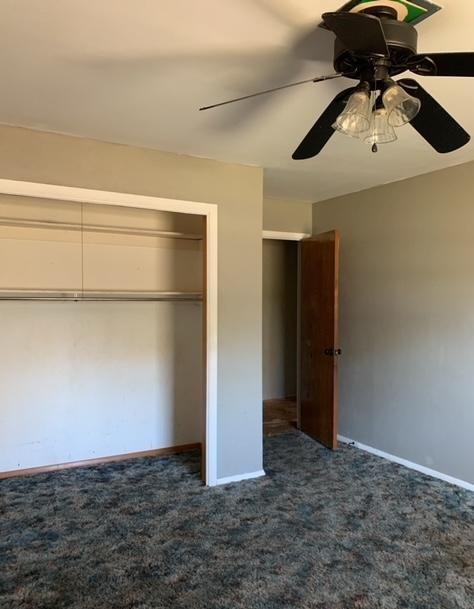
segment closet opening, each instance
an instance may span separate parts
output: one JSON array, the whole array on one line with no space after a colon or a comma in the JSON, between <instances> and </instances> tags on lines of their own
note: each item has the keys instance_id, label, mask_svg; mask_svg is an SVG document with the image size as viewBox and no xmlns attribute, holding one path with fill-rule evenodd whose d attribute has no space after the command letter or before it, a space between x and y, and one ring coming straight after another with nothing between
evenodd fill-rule
<instances>
[{"instance_id":1,"label":"closet opening","mask_svg":"<svg viewBox=\"0 0 474 609\"><path fill-rule=\"evenodd\" d=\"M298 241L273 238L264 238L263 243L263 395L263 430L265 436L272 436L294 430L297 426L298 348L298 325L299 321L298 306L299 283L298 278Z\"/></svg>"},{"instance_id":2,"label":"closet opening","mask_svg":"<svg viewBox=\"0 0 474 609\"><path fill-rule=\"evenodd\" d=\"M85 191L84 201L61 200L55 191L74 192L76 197L80 189L46 186L55 196L49 198L0 193L0 328L2 336L0 371L1 418L0 433L0 478L129 458L201 450L201 477L209 484L215 484L214 411L209 412L215 398L213 380L215 361L209 362L209 344L216 340L215 311L210 312L210 301L214 301L214 254L209 248L209 238L215 240L216 219L211 206L143 197L110 193L106 205L86 202L97 191ZM202 208L203 214L171 211L174 206ZM20 183L14 190L35 190L36 186ZM112 199L131 199L123 205L110 204Z\"/></svg>"}]
</instances>

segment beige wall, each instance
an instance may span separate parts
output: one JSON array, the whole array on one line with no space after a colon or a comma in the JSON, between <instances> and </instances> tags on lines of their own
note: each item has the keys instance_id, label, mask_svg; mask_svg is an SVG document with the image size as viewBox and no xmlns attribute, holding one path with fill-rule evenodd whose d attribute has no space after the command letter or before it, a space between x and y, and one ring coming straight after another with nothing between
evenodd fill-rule
<instances>
[{"instance_id":1,"label":"beige wall","mask_svg":"<svg viewBox=\"0 0 474 609\"><path fill-rule=\"evenodd\" d=\"M261 398L261 345L262 325L261 321L262 201L263 170L257 168L226 164L208 160L9 127L0 127L0 178L16 179L197 201L217 204L219 212L218 324L219 340L218 385L218 476L222 477L257 471L262 467Z\"/></svg>"},{"instance_id":2,"label":"beige wall","mask_svg":"<svg viewBox=\"0 0 474 609\"><path fill-rule=\"evenodd\" d=\"M161 237L113 232L79 231L77 227L90 225L107 226L119 229L124 227L181 232L202 236L202 219L198 216L110 206L89 205L15 196L5 196L0 193L0 261L0 289L80 290L83 285L85 290L150 290L199 292L202 288L202 241L187 239L166 239ZM39 222L61 222L76 227L72 230L53 228L47 224L39 228L30 223ZM16 225L25 221L30 224Z\"/></svg>"},{"instance_id":3,"label":"beige wall","mask_svg":"<svg viewBox=\"0 0 474 609\"><path fill-rule=\"evenodd\" d=\"M263 245L263 399L272 399L296 396L297 308L297 242L270 240L264 240Z\"/></svg>"},{"instance_id":4,"label":"beige wall","mask_svg":"<svg viewBox=\"0 0 474 609\"><path fill-rule=\"evenodd\" d=\"M368 445L466 481L474 483L474 193L474 162L445 170L324 202L314 205L314 229L320 231L336 228L342 232L341 282L341 408L341 434Z\"/></svg>"},{"instance_id":5,"label":"beige wall","mask_svg":"<svg viewBox=\"0 0 474 609\"><path fill-rule=\"evenodd\" d=\"M143 302L1 302L0 400L0 472L179 445L200 441L201 398L201 305L197 303Z\"/></svg>"},{"instance_id":6,"label":"beige wall","mask_svg":"<svg viewBox=\"0 0 474 609\"><path fill-rule=\"evenodd\" d=\"M263 203L263 226L264 230L280 231L287 232L300 232L312 234L312 203L285 199L264 198Z\"/></svg>"}]
</instances>

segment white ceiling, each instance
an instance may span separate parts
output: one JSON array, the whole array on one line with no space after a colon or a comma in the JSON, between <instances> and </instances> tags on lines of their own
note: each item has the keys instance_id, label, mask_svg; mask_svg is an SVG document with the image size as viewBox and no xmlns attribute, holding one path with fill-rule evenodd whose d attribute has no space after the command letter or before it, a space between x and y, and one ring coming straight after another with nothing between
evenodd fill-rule
<instances>
[{"instance_id":1,"label":"white ceiling","mask_svg":"<svg viewBox=\"0 0 474 609\"><path fill-rule=\"evenodd\" d=\"M291 154L335 93L349 85L345 80L308 85L208 112L197 112L199 106L311 76L331 73L332 33L320 30L310 35L322 12L338 9L343 0L2 0L0 7L0 122L211 158L266 167L265 189L266 195L316 201L473 160L474 148L472 144L450 155L437 155L410 126L399 130L400 141L382 148L377 156L358 141L336 134L320 156L308 161L292 161ZM474 4L471 0L444 0L444 10L419 25L420 51L452 51L473 50ZM422 78L423 85L474 135L474 79Z\"/></svg>"}]
</instances>

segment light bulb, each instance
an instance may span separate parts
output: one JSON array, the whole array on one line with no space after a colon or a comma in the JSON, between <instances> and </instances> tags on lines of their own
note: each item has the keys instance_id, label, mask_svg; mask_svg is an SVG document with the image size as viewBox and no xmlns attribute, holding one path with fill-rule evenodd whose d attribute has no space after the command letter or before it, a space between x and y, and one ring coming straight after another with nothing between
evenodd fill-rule
<instances>
[{"instance_id":1,"label":"light bulb","mask_svg":"<svg viewBox=\"0 0 474 609\"><path fill-rule=\"evenodd\" d=\"M384 108L379 108L373 111L370 129L364 140L368 144L374 144L378 145L392 142L398 139L394 129L388 122L388 111Z\"/></svg>"},{"instance_id":2,"label":"light bulb","mask_svg":"<svg viewBox=\"0 0 474 609\"><path fill-rule=\"evenodd\" d=\"M382 97L384 105L388 113L388 123L393 127L400 127L408 123L415 118L419 111L422 103L415 97L411 96L398 85L395 83L385 90Z\"/></svg>"},{"instance_id":3,"label":"light bulb","mask_svg":"<svg viewBox=\"0 0 474 609\"><path fill-rule=\"evenodd\" d=\"M333 127L340 132L351 137L357 137L368 130L370 124L371 108L371 99L368 90L360 89L351 95L343 112L337 118Z\"/></svg>"}]
</instances>

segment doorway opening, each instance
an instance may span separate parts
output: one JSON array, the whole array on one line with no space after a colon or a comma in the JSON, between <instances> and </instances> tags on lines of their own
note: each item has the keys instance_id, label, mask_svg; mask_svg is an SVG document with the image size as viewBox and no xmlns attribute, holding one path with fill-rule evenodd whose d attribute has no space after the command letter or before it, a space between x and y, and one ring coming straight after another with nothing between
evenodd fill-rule
<instances>
[{"instance_id":1,"label":"doorway opening","mask_svg":"<svg viewBox=\"0 0 474 609\"><path fill-rule=\"evenodd\" d=\"M276 435L298 429L321 444L332 449L337 448L338 423L338 358L341 354L338 329L338 288L340 237L338 231L331 231L313 236L290 233L264 233L263 250L263 426L264 436Z\"/></svg>"},{"instance_id":2,"label":"doorway opening","mask_svg":"<svg viewBox=\"0 0 474 609\"><path fill-rule=\"evenodd\" d=\"M265 436L272 436L297 429L298 343L298 242L292 240L264 239L263 244L263 405L263 428Z\"/></svg>"}]
</instances>

